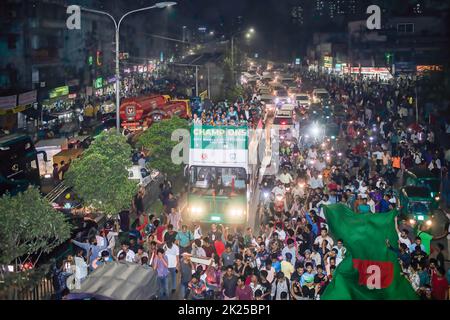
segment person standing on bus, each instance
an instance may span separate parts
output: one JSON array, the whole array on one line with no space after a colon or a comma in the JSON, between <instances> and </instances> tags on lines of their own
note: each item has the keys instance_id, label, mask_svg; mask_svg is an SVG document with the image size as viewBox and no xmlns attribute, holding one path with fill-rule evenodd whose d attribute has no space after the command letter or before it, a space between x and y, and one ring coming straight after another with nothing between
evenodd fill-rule
<instances>
[{"instance_id":1,"label":"person standing on bus","mask_svg":"<svg viewBox=\"0 0 450 320\"><path fill-rule=\"evenodd\" d=\"M55 163L53 165L53 170L52 177L55 185L57 185L58 184L60 180L59 173L60 169L59 171L58 165L59 164Z\"/></svg>"},{"instance_id":2,"label":"person standing on bus","mask_svg":"<svg viewBox=\"0 0 450 320\"><path fill-rule=\"evenodd\" d=\"M64 180L64 176L67 171L68 171L70 164L70 159L68 163L65 163L65 161L61 161L60 166L61 164L60 170L59 168L60 176L60 180Z\"/></svg>"}]
</instances>

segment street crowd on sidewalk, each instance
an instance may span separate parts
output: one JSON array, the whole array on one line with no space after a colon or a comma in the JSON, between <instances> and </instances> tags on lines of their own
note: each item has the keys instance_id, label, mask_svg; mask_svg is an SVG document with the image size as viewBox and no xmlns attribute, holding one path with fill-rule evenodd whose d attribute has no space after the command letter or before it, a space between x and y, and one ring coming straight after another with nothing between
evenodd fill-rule
<instances>
[{"instance_id":1,"label":"street crowd on sidewalk","mask_svg":"<svg viewBox=\"0 0 450 320\"><path fill-rule=\"evenodd\" d=\"M406 168L420 167L439 175L442 181L440 205L449 219L450 189L448 174L448 155L441 143L448 137L449 123L432 114L432 106L427 109L426 121L415 124L412 99L415 83L406 80L389 83L343 79L305 71L298 75L303 83L329 90L331 103L344 105L345 113L342 117L330 117L330 122L340 127L336 141L308 137L301 129L311 124L312 112L299 108L295 115L294 126L282 136L279 155L280 168L266 194L261 197L257 229L213 224L207 227L195 222L184 221L178 201L174 196L170 182L166 181L160 185L160 199L165 210L162 214L145 212L141 193L136 196L132 212L120 213L120 222L108 223L85 243L72 241L78 249L76 254L57 266L56 274L59 297L66 295L68 291L79 286L90 273L100 266L113 260L140 264L156 271L159 285L158 298L199 300L210 299L236 300L318 300L332 280L335 270L345 258L347 251L345 241L330 236L324 210L325 205L342 203L358 214L382 214L393 209L399 209L398 188L403 182ZM445 260L450 258L443 245L435 240L448 239L447 250L450 251L449 222L434 237L426 224L416 230L404 219L395 222L399 238L398 244L386 242L386 246L397 254L402 271L420 297L425 300L448 300L450 271L445 266ZM262 118L264 106L251 95L232 104L226 102L208 105L193 115L192 123L212 125L244 125L257 119L250 111L254 105L263 110L257 114Z\"/></svg>"}]
</instances>

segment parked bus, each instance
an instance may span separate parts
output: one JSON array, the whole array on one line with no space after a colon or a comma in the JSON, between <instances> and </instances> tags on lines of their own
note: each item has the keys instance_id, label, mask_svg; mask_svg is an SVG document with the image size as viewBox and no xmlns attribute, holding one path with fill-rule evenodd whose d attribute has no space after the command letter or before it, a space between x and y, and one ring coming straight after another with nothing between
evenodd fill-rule
<instances>
[{"instance_id":1,"label":"parked bus","mask_svg":"<svg viewBox=\"0 0 450 320\"><path fill-rule=\"evenodd\" d=\"M40 186L40 177L38 159L38 154L43 154L44 161L47 161L47 156L45 151L37 151L33 142L29 136L21 134L15 134L6 136L0 138L0 196L7 192L14 195L27 189L31 185Z\"/></svg>"}]
</instances>

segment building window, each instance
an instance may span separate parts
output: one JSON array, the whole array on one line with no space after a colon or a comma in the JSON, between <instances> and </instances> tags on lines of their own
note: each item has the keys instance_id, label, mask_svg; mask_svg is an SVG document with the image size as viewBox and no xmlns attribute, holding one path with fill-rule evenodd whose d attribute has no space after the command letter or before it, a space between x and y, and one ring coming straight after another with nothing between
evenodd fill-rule
<instances>
[{"instance_id":1,"label":"building window","mask_svg":"<svg viewBox=\"0 0 450 320\"><path fill-rule=\"evenodd\" d=\"M39 47L39 37L37 35L33 35L31 39L31 45L32 49L37 50Z\"/></svg>"},{"instance_id":2,"label":"building window","mask_svg":"<svg viewBox=\"0 0 450 320\"><path fill-rule=\"evenodd\" d=\"M414 24L412 23L403 23L401 24L397 24L397 32L400 33L414 33Z\"/></svg>"}]
</instances>

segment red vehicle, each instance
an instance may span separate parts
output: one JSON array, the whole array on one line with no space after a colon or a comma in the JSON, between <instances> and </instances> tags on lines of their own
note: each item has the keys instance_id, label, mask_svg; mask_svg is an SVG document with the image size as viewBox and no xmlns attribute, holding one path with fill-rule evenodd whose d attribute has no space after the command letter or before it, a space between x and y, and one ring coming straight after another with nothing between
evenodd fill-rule
<instances>
[{"instance_id":1,"label":"red vehicle","mask_svg":"<svg viewBox=\"0 0 450 320\"><path fill-rule=\"evenodd\" d=\"M148 122L151 117L149 116L151 112L160 108L166 104L169 101L170 97L161 95L150 95L148 96L144 96L133 98L125 99L120 107L120 116L122 124L122 127L132 130L137 130L142 129L149 126Z\"/></svg>"},{"instance_id":2,"label":"red vehicle","mask_svg":"<svg viewBox=\"0 0 450 320\"><path fill-rule=\"evenodd\" d=\"M152 95L150 96L146 96L135 98L126 99L122 104L120 108L120 116L122 123L122 127L132 130L139 130L148 128L152 123L161 121L161 120L170 118L174 115L187 119L190 115L189 100L170 100L170 96L164 95Z\"/></svg>"},{"instance_id":3,"label":"red vehicle","mask_svg":"<svg viewBox=\"0 0 450 320\"><path fill-rule=\"evenodd\" d=\"M175 115L181 118L188 119L190 115L189 104L189 100L173 100L168 102L164 105L160 107L153 110L149 115L150 116L148 121L149 127L153 122L158 122L164 119L168 119Z\"/></svg>"}]
</instances>

